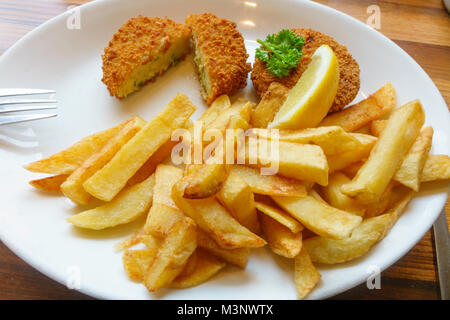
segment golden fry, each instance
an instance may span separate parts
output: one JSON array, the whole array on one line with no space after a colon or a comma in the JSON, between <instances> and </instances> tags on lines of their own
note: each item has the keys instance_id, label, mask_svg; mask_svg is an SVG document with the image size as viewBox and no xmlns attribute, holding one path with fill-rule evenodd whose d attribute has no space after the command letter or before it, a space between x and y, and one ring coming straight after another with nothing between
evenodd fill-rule
<instances>
[{"instance_id":1,"label":"golden fry","mask_svg":"<svg viewBox=\"0 0 450 320\"><path fill-rule=\"evenodd\" d=\"M394 89L389 81L384 86L364 100L352 106L346 108L338 112L329 115L317 126L341 126L346 132L351 132L363 127L372 121L380 118L394 108L396 104L396 94Z\"/></svg>"},{"instance_id":2,"label":"golden fry","mask_svg":"<svg viewBox=\"0 0 450 320\"><path fill-rule=\"evenodd\" d=\"M395 110L389 119L385 129L383 130L368 159L358 172L351 182L342 186L341 191L349 196L354 197L359 201L363 203L373 203L378 201L384 191L397 170L417 137L424 122L425 116L421 105L418 100L414 100Z\"/></svg>"},{"instance_id":3,"label":"golden fry","mask_svg":"<svg viewBox=\"0 0 450 320\"><path fill-rule=\"evenodd\" d=\"M132 139L128 141L104 167L83 183L85 190L95 197L105 201L109 201L125 186L127 182L138 170L165 142L169 140L173 130L182 127L196 108L184 94L178 94L159 114L145 125Z\"/></svg>"}]
</instances>

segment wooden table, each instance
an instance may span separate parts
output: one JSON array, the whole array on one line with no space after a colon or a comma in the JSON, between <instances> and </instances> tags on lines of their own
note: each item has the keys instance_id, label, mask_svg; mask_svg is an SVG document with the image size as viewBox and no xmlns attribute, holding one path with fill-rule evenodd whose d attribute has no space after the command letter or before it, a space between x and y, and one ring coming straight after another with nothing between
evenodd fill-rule
<instances>
[{"instance_id":1,"label":"wooden table","mask_svg":"<svg viewBox=\"0 0 450 320\"><path fill-rule=\"evenodd\" d=\"M320 0L316 1L346 13L366 23L370 15L366 9L371 5L377 5L381 13L381 32L388 36L413 57L431 77L444 97L446 103L450 106L450 18L440 0L385 0L381 1L371 0ZM420 242L405 256L382 274L380 290L368 290L365 284L339 295L334 299L440 299L439 288L432 234L428 232ZM51 280L26 264L0 243L0 299L89 299L85 295L69 289ZM70 6L84 3L89 0L1 0L0 5L0 55L25 34L42 23L64 11ZM446 205L447 216L450 216L450 201Z\"/></svg>"}]
</instances>

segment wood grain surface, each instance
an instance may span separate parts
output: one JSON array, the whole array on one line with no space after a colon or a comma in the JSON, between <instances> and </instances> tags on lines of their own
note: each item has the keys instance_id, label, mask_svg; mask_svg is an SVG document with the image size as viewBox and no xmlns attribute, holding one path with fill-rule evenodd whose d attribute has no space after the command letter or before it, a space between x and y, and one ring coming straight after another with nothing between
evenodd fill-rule
<instances>
[{"instance_id":1,"label":"wood grain surface","mask_svg":"<svg viewBox=\"0 0 450 320\"><path fill-rule=\"evenodd\" d=\"M318 0L318 2L341 11L365 22L369 17L368 6L377 5L381 13L381 32L390 38L407 52L419 63L432 79L442 94L448 106L450 105L450 16L446 11L441 0L385 0L381 1L369 0ZM432 232L429 231L424 237L409 253L383 273L381 279L381 290L368 290L365 284L359 286L335 297L332 299L440 299L439 286ZM61 285L43 275L29 266L0 242L0 299L89 299L89 297ZM0 0L0 55L19 39L40 24L73 6L88 2L87 0ZM450 214L450 201L446 203L447 221Z\"/></svg>"}]
</instances>

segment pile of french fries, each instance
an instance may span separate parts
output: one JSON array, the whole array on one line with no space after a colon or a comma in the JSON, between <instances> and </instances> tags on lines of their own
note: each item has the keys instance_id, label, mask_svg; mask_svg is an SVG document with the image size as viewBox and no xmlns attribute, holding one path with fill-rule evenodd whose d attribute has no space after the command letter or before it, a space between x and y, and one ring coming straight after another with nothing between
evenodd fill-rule
<instances>
[{"instance_id":1,"label":"pile of french fries","mask_svg":"<svg viewBox=\"0 0 450 320\"><path fill-rule=\"evenodd\" d=\"M250 133L240 148L246 151L244 164L229 164L211 161L215 154L201 163L190 163L182 167L171 164L171 155L178 143L170 138L176 129L184 129L195 135L193 124L189 119L196 109L185 95L179 94L153 119L147 122L139 117L134 117L115 127L84 138L67 149L47 158L28 164L25 168L33 172L46 173L53 176L29 182L33 187L50 192L60 192L80 206L92 206L92 199L103 200L103 204L71 216L67 220L76 227L97 230L115 227L146 216L145 225L116 246L123 251L124 272L133 280L141 282L152 292L165 287L186 288L198 285L208 280L229 264L245 269L252 248L268 246L273 253L294 260L294 279L299 299L305 298L319 282L321 277L314 264L335 264L350 261L363 255L384 238L403 212L422 182L450 179L450 159L448 155L429 155L433 133L432 127L422 128L425 118L421 104L416 99L396 109L395 89L389 82L368 98L339 112L327 116L318 127L278 132L278 174L262 174L262 170L272 160L269 154L257 150L274 137L267 127L280 107L287 91L278 84L271 87L258 105L246 100L238 100L232 104L227 96L220 96L199 119L204 130L214 129L226 135L227 129L242 129ZM194 153L193 142L183 136L182 143L189 146L189 154ZM249 156L251 150L256 151L256 159ZM131 248L139 244L141 249Z\"/></svg>"}]
</instances>

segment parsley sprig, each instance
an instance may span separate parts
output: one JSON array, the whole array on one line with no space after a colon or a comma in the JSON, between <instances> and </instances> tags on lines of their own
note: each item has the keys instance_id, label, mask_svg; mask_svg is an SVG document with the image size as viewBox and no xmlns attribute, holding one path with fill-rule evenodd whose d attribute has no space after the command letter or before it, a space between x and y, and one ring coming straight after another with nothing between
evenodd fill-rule
<instances>
[{"instance_id":1,"label":"parsley sprig","mask_svg":"<svg viewBox=\"0 0 450 320\"><path fill-rule=\"evenodd\" d=\"M265 41L258 39L257 42L262 46L256 50L256 57L261 61L266 62L266 66L270 73L280 78L287 76L290 70L296 67L302 55L302 50L304 42L304 39L289 30L285 29L276 34L268 35Z\"/></svg>"}]
</instances>

